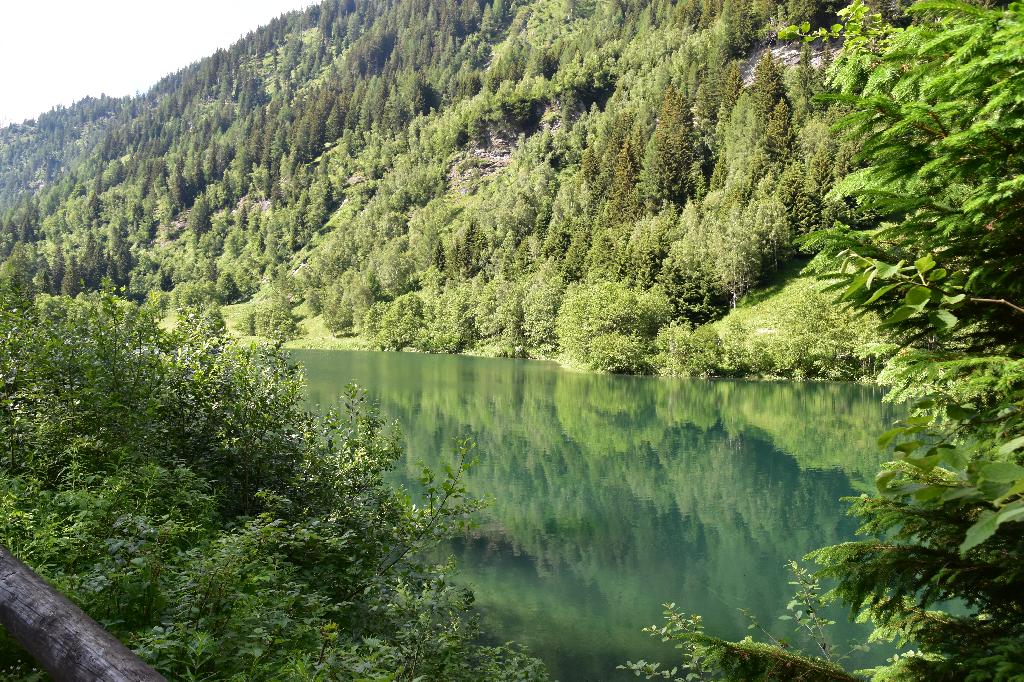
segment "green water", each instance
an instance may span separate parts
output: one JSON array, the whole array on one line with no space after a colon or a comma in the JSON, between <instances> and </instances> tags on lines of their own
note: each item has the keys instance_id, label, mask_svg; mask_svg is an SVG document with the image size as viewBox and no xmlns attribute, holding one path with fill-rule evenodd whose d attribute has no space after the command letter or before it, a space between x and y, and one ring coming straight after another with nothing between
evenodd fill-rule
<instances>
[{"instance_id":1,"label":"green water","mask_svg":"<svg viewBox=\"0 0 1024 682\"><path fill-rule=\"evenodd\" d=\"M460 580L474 589L485 630L493 641L521 641L546 662L554 678L564 681L634 679L614 667L629 658L673 662L673 650L639 631L658 620L666 600L703 615L709 632L735 638L747 634L747 622L737 609L748 608L775 634L790 637L792 625L777 620L791 595L785 562L817 547L851 538L855 527L839 497L870 489L880 458L873 441L895 416L875 388L841 384L688 381L573 373L547 363L434 355L329 351L295 351L294 356L306 369L311 403L329 406L349 381L361 385L404 430L408 454L398 473L412 481L422 461L437 468L452 453L454 439L466 435L477 442L479 463L470 473L467 485L473 494L494 499L475 531L450 546L460 568ZM863 637L864 630L838 613L837 640Z\"/></svg>"}]
</instances>

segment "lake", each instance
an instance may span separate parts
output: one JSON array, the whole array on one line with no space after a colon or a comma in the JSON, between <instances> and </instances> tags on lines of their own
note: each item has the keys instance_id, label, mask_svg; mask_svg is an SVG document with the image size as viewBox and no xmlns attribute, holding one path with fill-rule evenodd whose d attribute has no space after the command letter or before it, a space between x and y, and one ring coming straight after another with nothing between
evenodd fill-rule
<instances>
[{"instance_id":1,"label":"lake","mask_svg":"<svg viewBox=\"0 0 1024 682\"><path fill-rule=\"evenodd\" d=\"M840 498L870 490L881 457L874 440L897 417L895 408L882 404L880 388L846 384L682 380L577 373L543 362L418 354L341 351L292 351L306 370L310 405L333 406L347 383L358 383L403 430L408 452L398 471L399 480L414 481L423 461L435 469L451 459L456 437L475 440L479 462L467 476L469 492L492 500L475 530L449 547L459 566L459 580L474 590L485 631L493 642L520 641L547 664L553 678L564 681L636 679L615 667L628 659L659 660L672 667L676 651L641 632L641 627L661 622L662 602L674 602L684 611L702 614L708 633L728 637L746 636L748 622L739 608L750 610L768 630L793 642L792 624L778 620L793 593L785 563L819 547L853 538L856 525ZM863 638L867 630L837 612L836 641ZM856 659L867 664L881 655Z\"/></svg>"}]
</instances>

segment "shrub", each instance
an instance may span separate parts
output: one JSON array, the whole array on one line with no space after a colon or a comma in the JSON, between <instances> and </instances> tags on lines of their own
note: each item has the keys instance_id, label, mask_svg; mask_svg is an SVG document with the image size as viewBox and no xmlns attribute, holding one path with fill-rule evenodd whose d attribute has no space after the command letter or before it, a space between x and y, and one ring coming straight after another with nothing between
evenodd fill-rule
<instances>
[{"instance_id":1,"label":"shrub","mask_svg":"<svg viewBox=\"0 0 1024 682\"><path fill-rule=\"evenodd\" d=\"M287 302L279 299L257 303L249 313L246 319L247 332L252 336L260 336L277 341L286 341L298 335L299 329L296 321Z\"/></svg>"},{"instance_id":2,"label":"shrub","mask_svg":"<svg viewBox=\"0 0 1024 682\"><path fill-rule=\"evenodd\" d=\"M379 321L374 322L374 330L367 330L376 345L383 350L401 350L415 345L422 335L424 323L424 308L422 299L415 293L408 293L383 306Z\"/></svg>"},{"instance_id":3,"label":"shrub","mask_svg":"<svg viewBox=\"0 0 1024 682\"><path fill-rule=\"evenodd\" d=\"M654 340L660 326L667 322L671 314L671 308L666 296L658 289L645 292L635 290L622 283L603 282L595 284L572 286L567 292L556 323L556 331L563 351L572 364L593 369L616 367L605 371L628 371L621 368L634 367L649 371L653 366L651 362L654 351Z\"/></svg>"},{"instance_id":4,"label":"shrub","mask_svg":"<svg viewBox=\"0 0 1024 682\"><path fill-rule=\"evenodd\" d=\"M322 313L325 325L336 336L347 336L352 334L354 330L355 317L353 308L348 298L340 288L334 288L329 290L324 299L322 307Z\"/></svg>"},{"instance_id":5,"label":"shrub","mask_svg":"<svg viewBox=\"0 0 1024 682\"><path fill-rule=\"evenodd\" d=\"M420 344L423 350L440 353L457 353L463 351L476 341L477 335L476 321L472 293L468 284L464 284L449 287L432 295L425 295L425 325Z\"/></svg>"},{"instance_id":6,"label":"shrub","mask_svg":"<svg viewBox=\"0 0 1024 682\"><path fill-rule=\"evenodd\" d=\"M451 566L429 566L422 557L462 527L477 504L466 497L462 481L469 449L460 447L448 475L424 478L423 507L388 486L386 473L401 456L400 441L358 390L347 390L342 411L324 417L304 412L300 372L280 349L236 343L198 317L170 332L161 331L155 311L107 296L47 301L45 309L0 293L0 372L7 379L0 408L0 433L17 440L17 452L0 469L0 541L136 651L168 679L265 681L315 679L545 680L541 665L515 648L477 646L478 629L468 611L473 595L447 581ZM0 638L0 668L13 677L36 679L26 655L7 638Z\"/></svg>"},{"instance_id":7,"label":"shrub","mask_svg":"<svg viewBox=\"0 0 1024 682\"><path fill-rule=\"evenodd\" d=\"M238 285L234 275L231 271L223 271L218 276L215 289L217 300L222 304L230 304L239 302L242 298L242 293Z\"/></svg>"},{"instance_id":8,"label":"shrub","mask_svg":"<svg viewBox=\"0 0 1024 682\"><path fill-rule=\"evenodd\" d=\"M658 357L656 361L661 373L667 376L684 377L710 377L720 373L722 362L722 355L719 336L711 326L693 328L685 324L676 324L664 328L657 337Z\"/></svg>"},{"instance_id":9,"label":"shrub","mask_svg":"<svg viewBox=\"0 0 1024 682\"><path fill-rule=\"evenodd\" d=\"M590 368L597 371L626 374L644 374L651 373L652 369L651 357L649 351L649 344L635 337L613 332L599 335L593 339L590 345L589 360Z\"/></svg>"},{"instance_id":10,"label":"shrub","mask_svg":"<svg viewBox=\"0 0 1024 682\"><path fill-rule=\"evenodd\" d=\"M312 315L316 316L322 314L323 310L323 297L320 289L316 288L310 288L306 293L305 301Z\"/></svg>"},{"instance_id":11,"label":"shrub","mask_svg":"<svg viewBox=\"0 0 1024 682\"><path fill-rule=\"evenodd\" d=\"M876 330L877 318L871 314L857 315L831 300L823 291L823 284L811 278L799 278L763 300L742 305L717 322L694 329L681 325L668 327L659 334L657 363L661 373L672 376L753 376L801 379L855 380L871 376L876 370L875 360L865 351L882 337Z\"/></svg>"},{"instance_id":12,"label":"shrub","mask_svg":"<svg viewBox=\"0 0 1024 682\"><path fill-rule=\"evenodd\" d=\"M523 304L523 325L525 338L529 347L537 350L544 354L554 353L557 347L556 321L566 287L558 274L548 274L543 271L535 275L528 285Z\"/></svg>"},{"instance_id":13,"label":"shrub","mask_svg":"<svg viewBox=\"0 0 1024 682\"><path fill-rule=\"evenodd\" d=\"M174 290L172 295L175 309L180 311L191 308L202 308L217 305L219 299L217 289L214 283L206 281L190 281L179 284Z\"/></svg>"}]
</instances>

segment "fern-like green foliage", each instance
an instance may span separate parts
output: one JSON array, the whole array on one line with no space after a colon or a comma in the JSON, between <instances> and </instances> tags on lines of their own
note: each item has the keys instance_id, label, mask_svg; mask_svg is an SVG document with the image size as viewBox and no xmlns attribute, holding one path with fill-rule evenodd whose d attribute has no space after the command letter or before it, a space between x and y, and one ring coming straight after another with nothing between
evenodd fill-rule
<instances>
[{"instance_id":1,"label":"fern-like green foliage","mask_svg":"<svg viewBox=\"0 0 1024 682\"><path fill-rule=\"evenodd\" d=\"M882 375L900 396L914 399L915 415L879 440L900 458L878 476L881 497L859 500L852 511L865 520L864 533L874 539L822 550L815 555L826 575L839 581L834 594L856 609L865 608L882 633L911 644L919 653L898 659L885 674L901 679L1002 680L1024 675L1024 585L1020 569L1024 537L1015 521L1024 518L1021 407L1024 403L1024 307L1024 238L1024 76L1024 6L1015 3L1005 10L929 0L911 8L916 24L892 38L873 76L867 79L848 121L862 134L865 165L841 187L868 213L882 218L879 228L846 234L852 240L841 269L843 296L857 307L877 310L905 347ZM957 602L955 612L942 606Z\"/></svg>"},{"instance_id":2,"label":"fern-like green foliage","mask_svg":"<svg viewBox=\"0 0 1024 682\"><path fill-rule=\"evenodd\" d=\"M859 673L875 680L1024 680L1024 535L1018 522L1024 513L1024 254L1024 4L994 9L956 2L927 0L909 8L914 23L902 30L882 26L858 4L845 14L848 23L825 33L850 35L833 77L838 99L851 110L839 125L860 143L860 165L833 192L856 204L856 221L812 238L835 264L833 289L854 308L879 314L899 346L880 376L894 399L912 400L912 416L879 438L881 447L891 447L895 458L878 476L879 495L857 498L850 512L863 519L862 540L822 549L811 555L835 586L829 594L875 624L874 638L891 639L910 650L876 669ZM821 655L801 657L788 678L778 662L793 654L770 644L710 640L692 620L670 614L667 637L682 642L689 679L838 679L816 671ZM785 32L816 37L807 27L792 27ZM664 673L633 665L638 672Z\"/></svg>"}]
</instances>

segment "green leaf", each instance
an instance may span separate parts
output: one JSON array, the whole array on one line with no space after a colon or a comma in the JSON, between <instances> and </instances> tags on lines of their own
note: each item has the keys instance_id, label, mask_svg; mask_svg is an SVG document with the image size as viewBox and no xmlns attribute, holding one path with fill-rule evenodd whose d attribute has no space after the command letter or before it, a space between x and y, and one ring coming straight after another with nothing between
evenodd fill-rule
<instances>
[{"instance_id":1,"label":"green leaf","mask_svg":"<svg viewBox=\"0 0 1024 682\"><path fill-rule=\"evenodd\" d=\"M905 320L920 311L916 307L906 306L902 306L891 315L883 321L883 325L891 325Z\"/></svg>"},{"instance_id":2,"label":"green leaf","mask_svg":"<svg viewBox=\"0 0 1024 682\"><path fill-rule=\"evenodd\" d=\"M1024 468L1016 464L1009 462L991 462L981 466L979 474L982 478L988 481L999 482L1012 482L1024 478Z\"/></svg>"},{"instance_id":3,"label":"green leaf","mask_svg":"<svg viewBox=\"0 0 1024 682\"><path fill-rule=\"evenodd\" d=\"M998 522L1000 526L1002 523L1018 521L1024 516L1024 506L1006 510L999 513L999 518Z\"/></svg>"},{"instance_id":4,"label":"green leaf","mask_svg":"<svg viewBox=\"0 0 1024 682\"><path fill-rule=\"evenodd\" d=\"M998 449L997 454L1001 456L1004 456L1009 454L1024 446L1024 436L1020 436L1004 444Z\"/></svg>"},{"instance_id":5,"label":"green leaf","mask_svg":"<svg viewBox=\"0 0 1024 682\"><path fill-rule=\"evenodd\" d=\"M841 299L847 299L866 284L869 278L869 274L861 274L855 278L841 297Z\"/></svg>"},{"instance_id":6,"label":"green leaf","mask_svg":"<svg viewBox=\"0 0 1024 682\"><path fill-rule=\"evenodd\" d=\"M946 492L947 488L944 486L933 485L924 487L915 492L913 496L918 502L927 502L940 497ZM934 466L930 467L926 467L918 465L923 471L930 471Z\"/></svg>"},{"instance_id":7,"label":"green leaf","mask_svg":"<svg viewBox=\"0 0 1024 682\"><path fill-rule=\"evenodd\" d=\"M898 282L880 287L861 305L868 305L874 302L887 293L898 286Z\"/></svg>"},{"instance_id":8,"label":"green leaf","mask_svg":"<svg viewBox=\"0 0 1024 682\"><path fill-rule=\"evenodd\" d=\"M996 500L996 504L1003 504L1005 501L1018 495L1024 494L1024 479L1020 480L1002 495L1003 496Z\"/></svg>"},{"instance_id":9,"label":"green leaf","mask_svg":"<svg viewBox=\"0 0 1024 682\"><path fill-rule=\"evenodd\" d=\"M982 543L992 536L1002 523L1020 521L1024 516L1024 503L1015 503L997 513L989 510L983 511L979 517L978 521L968 529L965 539L960 547L961 554Z\"/></svg>"},{"instance_id":10,"label":"green leaf","mask_svg":"<svg viewBox=\"0 0 1024 682\"><path fill-rule=\"evenodd\" d=\"M921 447L924 443L919 440L913 440L897 445L894 449L899 452L909 455Z\"/></svg>"},{"instance_id":11,"label":"green leaf","mask_svg":"<svg viewBox=\"0 0 1024 682\"><path fill-rule=\"evenodd\" d=\"M927 254L915 261L915 266L919 273L924 274L933 268L936 264L935 259L929 254Z\"/></svg>"},{"instance_id":12,"label":"green leaf","mask_svg":"<svg viewBox=\"0 0 1024 682\"><path fill-rule=\"evenodd\" d=\"M996 513L992 511L986 510L980 515L979 520L972 525L968 530L964 539L959 549L962 554L982 543L994 534L998 527L998 518Z\"/></svg>"},{"instance_id":13,"label":"green leaf","mask_svg":"<svg viewBox=\"0 0 1024 682\"><path fill-rule=\"evenodd\" d=\"M941 331L947 331L953 328L958 323L958 318L946 309L939 309L930 315L929 318L933 326Z\"/></svg>"},{"instance_id":14,"label":"green leaf","mask_svg":"<svg viewBox=\"0 0 1024 682\"><path fill-rule=\"evenodd\" d=\"M942 268L937 268L931 272L928 276L928 281L933 282L940 281L945 278L948 273L946 269Z\"/></svg>"},{"instance_id":15,"label":"green leaf","mask_svg":"<svg viewBox=\"0 0 1024 682\"><path fill-rule=\"evenodd\" d=\"M930 456L915 458L907 458L906 461L924 472L929 472L937 466L941 459L941 455L936 454ZM943 488L935 493L936 497L945 489Z\"/></svg>"},{"instance_id":16,"label":"green leaf","mask_svg":"<svg viewBox=\"0 0 1024 682\"><path fill-rule=\"evenodd\" d=\"M898 274L900 266L888 264L880 261L874 261L878 277L882 279L888 279Z\"/></svg>"},{"instance_id":17,"label":"green leaf","mask_svg":"<svg viewBox=\"0 0 1024 682\"><path fill-rule=\"evenodd\" d=\"M941 455L942 461L950 466L958 469L962 469L967 466L969 460L966 454L962 452L959 448L951 447L944 447L937 449Z\"/></svg>"},{"instance_id":18,"label":"green leaf","mask_svg":"<svg viewBox=\"0 0 1024 682\"><path fill-rule=\"evenodd\" d=\"M915 286L907 292L905 299L907 306L922 306L930 300L931 296L931 291L927 287L921 286Z\"/></svg>"},{"instance_id":19,"label":"green leaf","mask_svg":"<svg viewBox=\"0 0 1024 682\"><path fill-rule=\"evenodd\" d=\"M878 437L878 446L881 448L885 448L890 444L894 437L905 432L904 427L897 427L887 431Z\"/></svg>"},{"instance_id":20,"label":"green leaf","mask_svg":"<svg viewBox=\"0 0 1024 682\"><path fill-rule=\"evenodd\" d=\"M958 500L966 498L976 498L978 495L978 489L972 486L967 485L947 489L941 498L945 502Z\"/></svg>"},{"instance_id":21,"label":"green leaf","mask_svg":"<svg viewBox=\"0 0 1024 682\"><path fill-rule=\"evenodd\" d=\"M881 472L876 476L875 482L876 486L880 492L884 493L888 490L889 485L896 476L898 472L890 470Z\"/></svg>"}]
</instances>

